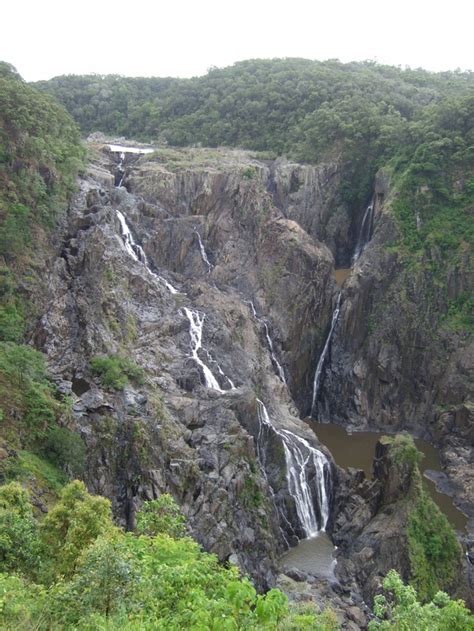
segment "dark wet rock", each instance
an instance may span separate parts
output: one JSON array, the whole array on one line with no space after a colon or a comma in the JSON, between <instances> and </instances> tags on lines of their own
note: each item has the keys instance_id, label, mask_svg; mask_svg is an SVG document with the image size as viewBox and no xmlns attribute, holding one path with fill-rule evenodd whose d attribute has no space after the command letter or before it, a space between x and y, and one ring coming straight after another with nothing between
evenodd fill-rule
<instances>
[{"instance_id":1,"label":"dark wet rock","mask_svg":"<svg viewBox=\"0 0 474 631\"><path fill-rule=\"evenodd\" d=\"M290 568L282 568L287 576L294 580L298 582L306 581L308 578L307 574L297 569L297 568L292 567Z\"/></svg>"},{"instance_id":2,"label":"dark wet rock","mask_svg":"<svg viewBox=\"0 0 474 631\"><path fill-rule=\"evenodd\" d=\"M134 155L126 164L126 188L114 189L118 155L98 151L55 238L57 247L37 303L40 316L32 341L46 353L52 373L66 394L73 392L73 412L76 428L87 444L88 462L85 479L90 490L110 497L117 522L131 529L142 502L170 491L185 512L192 533L205 549L237 564L263 588L275 584L281 552L303 534L288 487L282 443L271 430L265 438L263 471L257 457L258 436L257 397L265 401L275 423L318 445L314 436L299 414L308 412L316 364L327 334L338 290L332 276L334 262L348 264L358 220L339 199L339 165L302 166L285 161L259 162L244 152L191 150L179 152L179 160ZM380 174L375 184L375 235L344 287L341 313L328 358L318 410L322 417L354 425L400 429L404 424L418 428L428 418L426 433L444 445L443 457L450 480L455 480L459 502L472 502L472 469L466 444L472 437L472 406L464 393L473 373L471 352L465 343L445 334L438 354L428 336L434 313L411 326L426 298L423 281L414 279L406 315L400 261L384 247L397 233L382 205L390 192L387 176ZM346 625L360 624L363 598L373 595L390 563L404 570L407 561L399 531L405 514L392 508L407 489L403 476L394 479L385 468L383 452L375 480L366 480L361 471L343 472L332 464L332 514L327 528L340 548L337 573L341 584L316 581L297 572L287 579L289 592L321 604L334 602ZM92 357L125 356L145 371L142 384L130 378L124 389L106 388L90 366ZM223 393L205 387L204 373L191 354L189 322L182 309L187 306L205 315L199 358L210 366ZM144 248L152 274L126 251L116 210L124 214L136 241ZM261 321L267 322L277 358L285 371L288 387L278 377ZM450 270L450 291L454 296L467 282L460 270ZM198 232L212 267L202 258ZM171 295L163 279L181 291ZM381 314L376 310L388 300L390 306ZM253 302L259 318L254 317L249 301Z\"/></svg>"}]
</instances>

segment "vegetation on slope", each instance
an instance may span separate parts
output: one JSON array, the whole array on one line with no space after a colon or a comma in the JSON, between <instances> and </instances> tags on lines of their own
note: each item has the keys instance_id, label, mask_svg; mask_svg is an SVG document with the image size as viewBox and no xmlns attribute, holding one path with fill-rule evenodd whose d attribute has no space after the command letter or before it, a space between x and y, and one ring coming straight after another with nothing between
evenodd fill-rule
<instances>
[{"instance_id":1,"label":"vegetation on slope","mask_svg":"<svg viewBox=\"0 0 474 631\"><path fill-rule=\"evenodd\" d=\"M27 492L17 482L0 487L0 558L2 565L0 576L0 623L4 630L80 629L171 630L190 628L196 631L279 630L291 631L302 630L335 631L339 628L333 613L329 609L319 614L312 605L290 605L285 595L276 588L258 596L248 579L240 577L237 568L220 565L215 556L202 552L194 541L186 535L183 517L169 494L146 504L139 513L137 533L124 532L112 524L109 500L89 495L81 482L75 481L65 487L58 502L41 522L35 519ZM422 606L417 600L414 588L404 586L396 573L391 572L383 585L389 595L376 597L375 616L370 629L402 629L407 622L411 622L410 628L444 631L455 628L459 631L472 629L473 618L461 602L451 601L444 593L438 593L432 603Z\"/></svg>"},{"instance_id":2,"label":"vegetation on slope","mask_svg":"<svg viewBox=\"0 0 474 631\"><path fill-rule=\"evenodd\" d=\"M203 553L195 542L185 535L182 516L170 496L164 495L146 505L139 515L137 534L126 533L112 524L109 500L88 495L82 483L75 481L65 487L58 502L40 523L34 517L27 493L15 482L0 488L0 522L3 534L0 540L0 556L3 572L0 576L0 621L3 629L166 629L223 630L252 629L316 629L334 631L338 627L331 612L318 613L310 607L290 609L283 593L273 588L264 596L257 595L248 579L239 577L237 568L221 566L214 555Z\"/></svg>"},{"instance_id":3,"label":"vegetation on slope","mask_svg":"<svg viewBox=\"0 0 474 631\"><path fill-rule=\"evenodd\" d=\"M25 343L36 314L30 296L40 287L43 280L48 235L65 209L84 156L77 127L66 111L52 98L27 85L10 65L0 62L0 401L0 446L6 451L0 460L0 479L34 477L37 486L49 489L56 488L61 475L53 466L77 474L83 464L84 448L79 438L64 426L67 422L67 402L58 400L55 389L48 376L44 356Z\"/></svg>"},{"instance_id":4,"label":"vegetation on slope","mask_svg":"<svg viewBox=\"0 0 474 631\"><path fill-rule=\"evenodd\" d=\"M370 197L376 172L383 167L391 177L392 201L391 208L399 229L399 239L394 245L405 262L434 272L438 284L444 287L443 310L454 328L472 328L473 306L469 286L448 295L446 274L447 264L462 274L472 266L474 185L472 177L474 162L474 75L469 72L434 73L379 65L372 62L342 64L335 60L320 62L301 59L245 60L225 69L211 69L206 76L191 79L129 78L117 76L64 76L36 84L40 89L54 94L75 118L85 133L98 130L109 133L178 145L231 146L283 154L301 161L313 163L338 159L343 173L342 196L352 214L357 216Z\"/></svg>"}]
</instances>

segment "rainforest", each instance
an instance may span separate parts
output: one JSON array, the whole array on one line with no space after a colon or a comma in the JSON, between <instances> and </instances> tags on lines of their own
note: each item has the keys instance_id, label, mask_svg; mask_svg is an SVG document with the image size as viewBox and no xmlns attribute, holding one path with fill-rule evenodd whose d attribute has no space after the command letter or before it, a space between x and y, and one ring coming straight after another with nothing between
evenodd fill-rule
<instances>
[{"instance_id":1,"label":"rainforest","mask_svg":"<svg viewBox=\"0 0 474 631\"><path fill-rule=\"evenodd\" d=\"M435 73L366 63L290 59L249 60L190 79L125 77L116 75L71 75L27 84L9 63L0 62L0 621L4 629L263 629L367 629L474 630L473 326L474 78L469 71Z\"/></svg>"}]
</instances>

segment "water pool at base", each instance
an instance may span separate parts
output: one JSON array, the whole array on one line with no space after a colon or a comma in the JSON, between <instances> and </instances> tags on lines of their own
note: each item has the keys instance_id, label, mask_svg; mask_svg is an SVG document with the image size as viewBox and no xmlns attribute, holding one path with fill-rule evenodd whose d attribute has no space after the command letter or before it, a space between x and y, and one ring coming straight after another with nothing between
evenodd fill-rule
<instances>
[{"instance_id":1,"label":"water pool at base","mask_svg":"<svg viewBox=\"0 0 474 631\"><path fill-rule=\"evenodd\" d=\"M304 572L320 578L334 579L334 570L336 565L335 554L336 549L326 532L322 531L315 536L302 540L297 545L286 552L280 559L280 565L288 567L294 567Z\"/></svg>"},{"instance_id":2,"label":"water pool at base","mask_svg":"<svg viewBox=\"0 0 474 631\"><path fill-rule=\"evenodd\" d=\"M312 428L321 443L328 447L337 465L346 468L351 467L363 470L368 478L372 478L372 469L375 452L375 446L380 437L387 435L387 432L356 432L349 434L344 427L334 424L311 423ZM450 496L439 492L432 481L423 476L424 483L432 498L446 516L455 529L465 532L468 519L454 504ZM424 440L415 439L416 446L424 455L420 465L422 474L427 470L442 471L438 450Z\"/></svg>"}]
</instances>

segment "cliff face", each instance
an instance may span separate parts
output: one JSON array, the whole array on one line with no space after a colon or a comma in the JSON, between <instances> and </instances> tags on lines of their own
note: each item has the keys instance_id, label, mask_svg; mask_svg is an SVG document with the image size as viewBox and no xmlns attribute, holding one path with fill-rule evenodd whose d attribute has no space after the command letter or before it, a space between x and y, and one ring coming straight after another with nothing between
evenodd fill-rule
<instances>
[{"instance_id":1,"label":"cliff face","mask_svg":"<svg viewBox=\"0 0 474 631\"><path fill-rule=\"evenodd\" d=\"M405 267L390 246L397 239L397 229L390 211L390 190L387 179L381 173L375 182L374 201L374 234L343 287L341 313L332 340L330 356L325 370L316 413L320 421L337 422L355 429L374 429L391 432L408 430L440 447L441 455L451 480L450 491L458 505L472 518L470 529L474 526L474 510L472 505L474 478L472 473L474 425L473 409L474 347L471 335L451 328L443 315L447 312L447 300L467 291L472 293L473 277L468 265L463 263L443 270L441 278L426 269Z\"/></svg>"},{"instance_id":2,"label":"cliff face","mask_svg":"<svg viewBox=\"0 0 474 631\"><path fill-rule=\"evenodd\" d=\"M307 388L326 319L330 317L334 290L332 254L328 248L308 235L295 221L288 219L275 207L267 187L269 167L236 152L197 168L173 168L145 158L127 163L127 189L114 187L115 154L97 152L58 236L58 254L52 264L42 316L35 331L35 343L46 353L60 390L71 395L76 424L88 447L87 484L91 491L111 497L118 520L133 528L135 511L142 501L170 491L186 513L194 536L223 560L231 558L264 585L272 583L277 557L290 540L303 536L292 495L288 492L282 442L272 431L265 449L266 471L257 456L257 440L261 430L256 397L265 402L275 425L315 443L315 437L298 417L289 391ZM106 387L90 364L96 357L125 358L144 370L144 381L130 379L124 388ZM206 388L205 365L218 385ZM131 232L127 242L122 221ZM276 498L269 485L279 490ZM196 319L192 331L190 315Z\"/></svg>"},{"instance_id":3,"label":"cliff face","mask_svg":"<svg viewBox=\"0 0 474 631\"><path fill-rule=\"evenodd\" d=\"M305 535L289 486L280 429L298 436L325 453L301 417L310 410L315 368L326 339L339 290L332 276L335 263L347 265L356 242L358 217L351 217L338 195L339 175L337 164L312 167L282 162L261 162L239 151L163 150L151 157L126 157L124 187L115 188L119 155L99 147L57 237L57 255L53 261L34 342L45 352L60 388L72 397L75 422L88 447L87 484L91 491L111 497L117 518L131 528L140 502L170 491L185 511L194 536L205 548L237 563L263 586L273 584L278 556L288 544ZM465 399L472 357L463 341L448 334L439 350L433 339L424 281L417 277L408 283L405 271L385 246L396 232L384 205L387 187L379 181L374 212L374 234L342 290L342 306L324 370L316 410L320 419L393 430L409 428L437 439L454 429L454 460L471 432L470 408ZM90 362L97 357L127 358L143 370L144 380L130 378L124 388L106 387ZM339 507L354 491L334 465L328 464L333 480L329 500ZM322 478L315 465L308 464L311 500L318 506L317 480ZM265 404L273 425L262 448L262 418L258 407ZM378 510L362 492L369 522ZM334 510L327 527L335 532L343 528ZM472 501L471 490L466 490L463 501Z\"/></svg>"}]
</instances>

